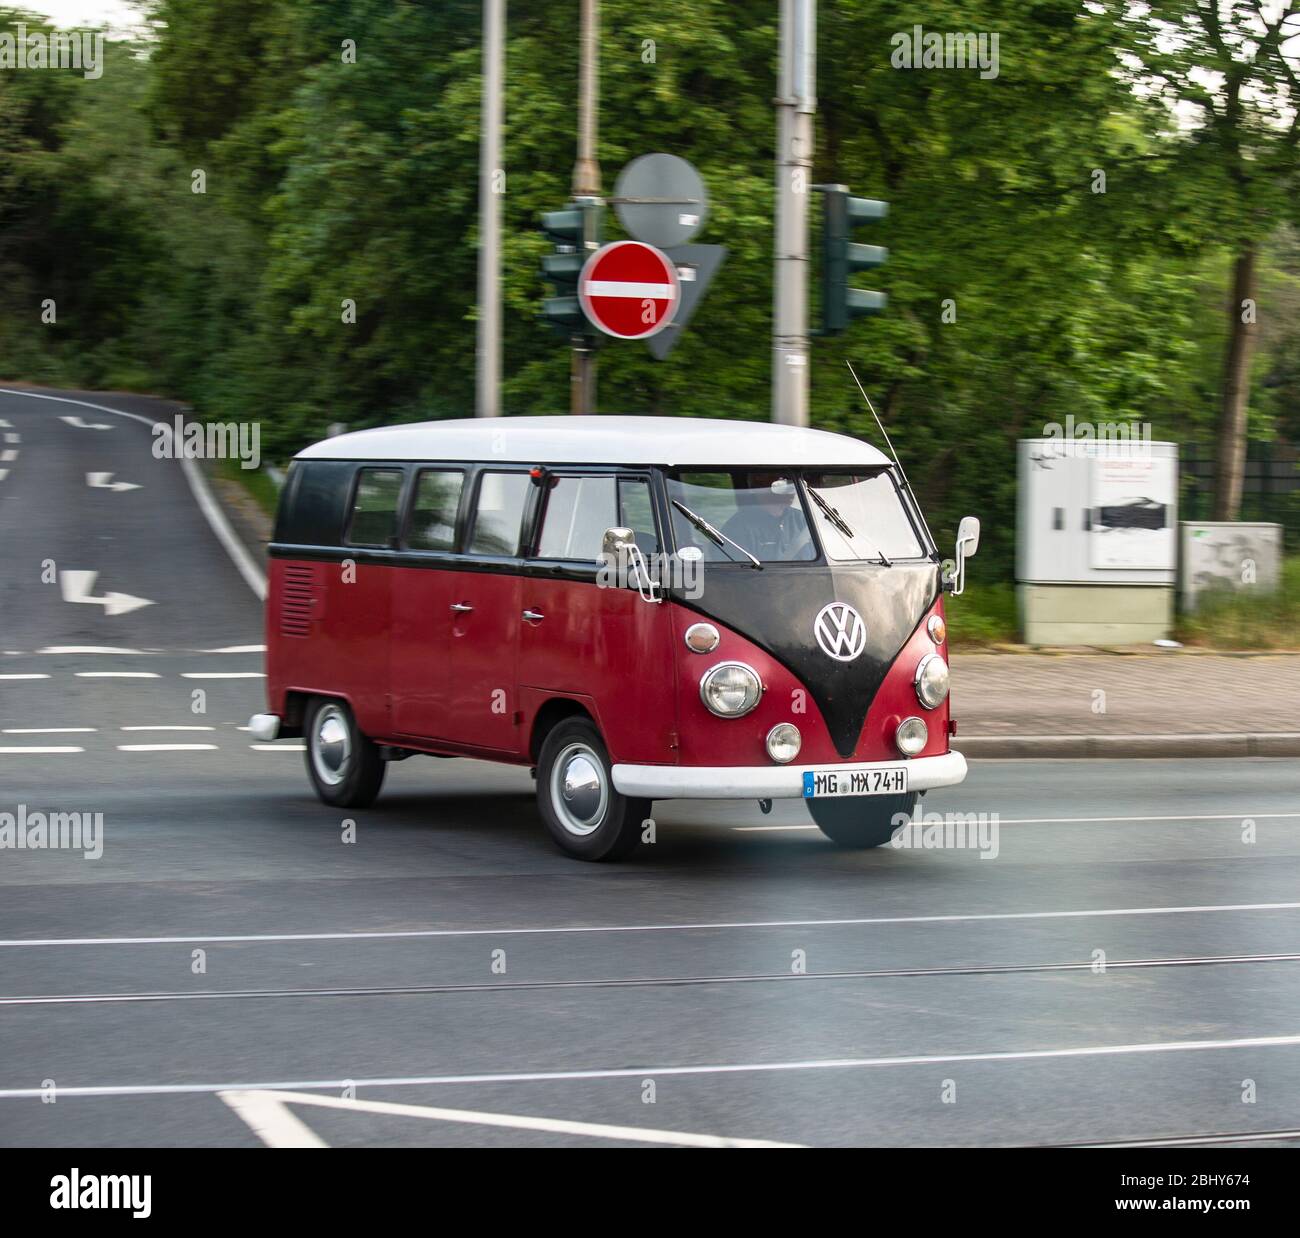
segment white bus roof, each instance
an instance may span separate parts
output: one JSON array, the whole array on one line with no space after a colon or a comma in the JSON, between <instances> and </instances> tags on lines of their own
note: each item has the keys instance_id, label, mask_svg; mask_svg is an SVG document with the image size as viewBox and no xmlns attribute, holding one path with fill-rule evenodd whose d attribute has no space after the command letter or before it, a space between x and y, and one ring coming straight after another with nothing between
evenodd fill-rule
<instances>
[{"instance_id":1,"label":"white bus roof","mask_svg":"<svg viewBox=\"0 0 1300 1238\"><path fill-rule=\"evenodd\" d=\"M693 466L883 466L890 462L876 447L849 436L767 422L679 417L593 415L589 416L530 416L432 421L361 430L320 441L299 453L298 459L388 460L397 461L441 460L494 461L545 464L591 464Z\"/></svg>"}]
</instances>

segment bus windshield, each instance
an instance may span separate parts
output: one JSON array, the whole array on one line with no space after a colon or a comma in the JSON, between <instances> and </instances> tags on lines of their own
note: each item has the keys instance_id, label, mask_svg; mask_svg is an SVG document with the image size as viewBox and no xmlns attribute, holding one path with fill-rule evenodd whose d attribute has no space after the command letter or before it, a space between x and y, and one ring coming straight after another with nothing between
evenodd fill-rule
<instances>
[{"instance_id":1,"label":"bus windshield","mask_svg":"<svg viewBox=\"0 0 1300 1238\"><path fill-rule=\"evenodd\" d=\"M887 469L869 473L760 469L731 469L711 471L681 471L666 478L677 548L695 547L707 562L722 563L744 561L736 546L762 563L816 561L819 541L829 562L866 561L889 565L895 559L925 558L926 549ZM679 503L735 546L719 543L677 507Z\"/></svg>"},{"instance_id":2,"label":"bus windshield","mask_svg":"<svg viewBox=\"0 0 1300 1238\"><path fill-rule=\"evenodd\" d=\"M803 474L803 480L810 493L821 500L812 504L813 517L827 558L832 561L871 560L887 563L895 559L913 559L925 556L925 551L892 478L886 471L871 474L828 472Z\"/></svg>"},{"instance_id":3,"label":"bus windshield","mask_svg":"<svg viewBox=\"0 0 1300 1238\"><path fill-rule=\"evenodd\" d=\"M679 503L760 562L811 561L818 557L794 474L770 470L729 470L704 472L684 472L668 478L668 498ZM733 562L743 558L732 548L710 537L674 505L672 516L677 548L696 547L707 562Z\"/></svg>"}]
</instances>

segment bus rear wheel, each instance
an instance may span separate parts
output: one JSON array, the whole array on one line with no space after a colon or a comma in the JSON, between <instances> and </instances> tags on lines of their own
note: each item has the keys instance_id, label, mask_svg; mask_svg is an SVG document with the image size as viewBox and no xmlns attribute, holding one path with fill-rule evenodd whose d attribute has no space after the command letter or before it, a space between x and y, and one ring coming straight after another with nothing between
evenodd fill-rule
<instances>
[{"instance_id":1,"label":"bus rear wheel","mask_svg":"<svg viewBox=\"0 0 1300 1238\"><path fill-rule=\"evenodd\" d=\"M358 729L350 707L344 701L331 698L316 698L309 704L305 727L307 771L318 796L323 802L337 807L362 808L373 803L382 785L386 768L377 746Z\"/></svg>"},{"instance_id":2,"label":"bus rear wheel","mask_svg":"<svg viewBox=\"0 0 1300 1238\"><path fill-rule=\"evenodd\" d=\"M560 721L547 735L541 747L537 769L537 793L540 812L555 843L569 856L588 861L613 861L627 857L639 844L643 821L649 816L650 800L625 797L614 788L610 758L597 727L587 718L571 717Z\"/></svg>"},{"instance_id":3,"label":"bus rear wheel","mask_svg":"<svg viewBox=\"0 0 1300 1238\"><path fill-rule=\"evenodd\" d=\"M910 818L918 795L914 793L882 796L810 798L805 801L813 821L824 834L841 847L856 849L874 848L889 842L893 834L903 823L897 820L900 814Z\"/></svg>"}]
</instances>

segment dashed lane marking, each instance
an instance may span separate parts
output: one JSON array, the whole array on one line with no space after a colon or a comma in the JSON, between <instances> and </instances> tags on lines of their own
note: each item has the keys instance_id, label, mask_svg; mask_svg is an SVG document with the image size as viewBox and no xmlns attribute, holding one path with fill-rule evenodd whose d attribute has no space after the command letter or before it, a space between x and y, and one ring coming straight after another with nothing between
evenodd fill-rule
<instances>
[{"instance_id":1,"label":"dashed lane marking","mask_svg":"<svg viewBox=\"0 0 1300 1238\"><path fill-rule=\"evenodd\" d=\"M86 749L75 746L6 746L0 746L0 753L15 755L65 754L83 753Z\"/></svg>"},{"instance_id":2,"label":"dashed lane marking","mask_svg":"<svg viewBox=\"0 0 1300 1238\"><path fill-rule=\"evenodd\" d=\"M84 671L74 673L77 678L105 679L157 679L161 677L157 672L134 671Z\"/></svg>"},{"instance_id":3,"label":"dashed lane marking","mask_svg":"<svg viewBox=\"0 0 1300 1238\"><path fill-rule=\"evenodd\" d=\"M217 750L217 745L209 744L126 744L117 746L118 751L144 753Z\"/></svg>"},{"instance_id":4,"label":"dashed lane marking","mask_svg":"<svg viewBox=\"0 0 1300 1238\"><path fill-rule=\"evenodd\" d=\"M302 752L306 751L306 744L300 744L296 745L290 744L249 744L251 750L263 752Z\"/></svg>"},{"instance_id":5,"label":"dashed lane marking","mask_svg":"<svg viewBox=\"0 0 1300 1238\"><path fill-rule=\"evenodd\" d=\"M98 729L93 727L67 727L65 728L6 728L0 733L17 735L24 734L57 734L94 733Z\"/></svg>"},{"instance_id":6,"label":"dashed lane marking","mask_svg":"<svg viewBox=\"0 0 1300 1238\"><path fill-rule=\"evenodd\" d=\"M30 680L46 680L50 678L50 675L45 673L14 673L12 674L0 674L0 680L7 681Z\"/></svg>"},{"instance_id":7,"label":"dashed lane marking","mask_svg":"<svg viewBox=\"0 0 1300 1238\"><path fill-rule=\"evenodd\" d=\"M215 731L215 727L207 725L135 725L131 726L122 726L118 729L124 732L208 732Z\"/></svg>"},{"instance_id":8,"label":"dashed lane marking","mask_svg":"<svg viewBox=\"0 0 1300 1238\"><path fill-rule=\"evenodd\" d=\"M264 679L266 674L260 672L182 672L181 677L186 679L201 680Z\"/></svg>"}]
</instances>

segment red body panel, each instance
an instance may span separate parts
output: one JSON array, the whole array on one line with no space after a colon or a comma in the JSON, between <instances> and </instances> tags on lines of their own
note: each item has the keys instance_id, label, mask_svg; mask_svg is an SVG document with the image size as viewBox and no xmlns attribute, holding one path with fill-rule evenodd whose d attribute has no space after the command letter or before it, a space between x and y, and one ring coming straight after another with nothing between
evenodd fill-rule
<instances>
[{"instance_id":1,"label":"red body panel","mask_svg":"<svg viewBox=\"0 0 1300 1238\"><path fill-rule=\"evenodd\" d=\"M349 700L362 730L376 740L426 751L461 752L517 762L529 761L533 721L550 699L574 699L593 714L615 763L720 766L767 765L766 735L778 722L794 722L803 736L799 765L900 759L892 737L900 720L913 714L924 718L930 731L923 757L948 752L948 701L929 711L920 706L912 684L916 665L927 652L949 656L946 645L936 647L925 628L929 614L943 614L942 598L924 615L884 678L851 757L840 757L811 695L788 669L750 641L715 621L722 641L709 655L694 654L684 645L684 631L702 616L675 603L647 604L635 591L561 579L479 571L356 564L354 583L346 583L339 562L271 559L267 613L267 687L269 711L284 717L288 692L339 696ZM698 686L704 671L727 659L745 662L758 673L766 689L758 706L742 719L720 719L705 709ZM545 616L533 624L521 618L525 608ZM451 604L472 605L473 612L453 615Z\"/></svg>"}]
</instances>

